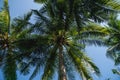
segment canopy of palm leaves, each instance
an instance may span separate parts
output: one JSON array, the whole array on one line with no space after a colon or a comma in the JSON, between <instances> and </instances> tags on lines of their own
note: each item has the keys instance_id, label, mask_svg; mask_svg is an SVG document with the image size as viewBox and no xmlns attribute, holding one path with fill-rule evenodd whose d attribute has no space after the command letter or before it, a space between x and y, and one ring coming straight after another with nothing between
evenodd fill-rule
<instances>
[{"instance_id":1,"label":"canopy of palm leaves","mask_svg":"<svg viewBox=\"0 0 120 80\"><path fill-rule=\"evenodd\" d=\"M117 20L117 16L111 16L111 18L109 22L109 33L110 33L108 38L107 36L108 40L107 42L109 45L109 47L107 51L107 55L113 59L114 61L115 59L115 63L116 65L119 64L120 60L119 61L120 54L119 56L120 50L120 20Z\"/></svg>"},{"instance_id":2,"label":"canopy of palm leaves","mask_svg":"<svg viewBox=\"0 0 120 80\"><path fill-rule=\"evenodd\" d=\"M103 21L109 18L105 17L107 16L112 12L118 12L114 10L119 10L120 8L120 2L117 0L34 0L35 2L44 4L48 3L52 5L48 7L52 7L50 8L55 7L55 10L49 10L51 11L54 13L51 14L55 15L54 12L55 11L56 11L57 7L59 10L57 11L58 13L56 14L63 13L65 15L67 15L66 19L70 17L70 16L74 16L75 19L78 25L80 25L81 18L83 20L81 21L85 21L91 19L92 19L96 21ZM69 13L69 15L66 14Z\"/></svg>"},{"instance_id":3,"label":"canopy of palm leaves","mask_svg":"<svg viewBox=\"0 0 120 80\"><path fill-rule=\"evenodd\" d=\"M4 6L1 12L0 13L0 65L3 70L4 78L6 80L17 80L16 70L17 68L16 63L17 63L16 59L18 58L17 55L18 53L16 52L18 48L16 47L18 46L15 46L14 42L16 42L18 38L19 40L20 38L19 36L24 34L21 34L26 32L27 34L27 31L23 30L21 31L23 32L15 33L15 28L13 27L16 27L20 29L24 27L23 26L29 25L28 24L27 20L28 21L31 14L32 13L30 13L24 17L24 22L25 20L24 24L23 22L20 23L20 21L18 22L17 23L18 19L14 20L14 21L10 26L10 17L8 5L8 0L4 0ZM19 24L22 24L18 26L19 25L16 25L16 23ZM23 38L22 35L21 38Z\"/></svg>"},{"instance_id":4,"label":"canopy of palm leaves","mask_svg":"<svg viewBox=\"0 0 120 80\"><path fill-rule=\"evenodd\" d=\"M106 15L111 12L114 12L113 8L118 8L120 7L113 6L109 8L105 6L107 6L113 3L103 0L99 1L91 1L93 0L86 1L82 1L76 0L77 1L65 0L48 0L48 1L43 0L43 2L45 1L45 4L42 9L38 11L34 10L32 10L36 16L37 18L36 22L31 28L33 32L32 31L32 35L35 38L26 43L24 41L20 44L18 44L19 48L30 49L30 54L26 53L27 55L23 57L23 62L19 65L24 67L22 67L21 71L25 73L29 71L29 67L31 64L37 67L34 69L33 73L30 78L31 79L36 75L42 65L43 66L45 67L44 72L42 76L42 80L49 80L53 79L54 74L57 69L59 75L58 79L62 80L63 78L60 77L64 77L64 79L68 78L69 79L74 79L69 76L74 74L71 74L73 70L69 70L72 68L75 69L76 68L80 74L82 79L85 80L92 79L92 77L90 74L90 70L92 70L96 73L100 73L98 68L91 61L86 55L84 52L84 49L85 45L91 44L100 45L100 46L105 44L101 41L100 41L102 37L100 37L105 35L103 28L100 28L96 26L94 28L92 24L92 26L86 27L91 20L100 21L106 20ZM34 48L33 48L29 46L19 47L22 46L21 44L32 44L30 43L34 42ZM62 71L61 66L63 66L63 70ZM100 14L104 12L106 14ZM71 65L74 65L74 67L71 67ZM68 64L71 63L73 64Z\"/></svg>"},{"instance_id":5,"label":"canopy of palm leaves","mask_svg":"<svg viewBox=\"0 0 120 80\"><path fill-rule=\"evenodd\" d=\"M33 24L29 22L31 15L31 13L29 13L23 18L20 17L15 19L13 23L10 26L10 17L8 7L8 2L9 1L5 0L6 7L5 7L7 11L4 11L0 13L2 18L0 18L0 26L4 26L0 28L0 36L1 40L0 44L1 50L1 56L4 69L4 72L6 80L16 80L16 62L22 73L26 74L29 73L29 70L32 65L36 68L30 78L31 79L33 79L41 67L43 66L45 67L44 72L42 76L42 80L49 80L53 79L54 73L57 71L59 75L59 80L63 80L62 76L66 79L71 79L73 80L74 76L72 71L75 69L76 70L80 73L82 79L84 80L93 79L91 73L90 75L90 71L94 71L96 74L100 74L99 70L91 60L84 52L84 49L86 45L90 45L94 44L100 46L105 44L101 41L102 36L103 36L107 35L104 32L104 28L102 28L97 25L93 25L88 26L91 21L92 20L97 21L101 21L106 20L106 15L111 12L114 12L113 8L117 9L118 8L118 3L107 2L109 1L107 0L54 0L42 0L43 4L45 1L45 5L42 8L42 9L38 11L36 10L32 10L32 11L37 18L35 24ZM108 4L114 7L107 8ZM117 4L117 5L113 5L111 4ZM7 17L3 15L8 15ZM103 13L104 11L104 14L100 14ZM70 66L73 65L74 67ZM114 0L109 0L112 1Z\"/></svg>"},{"instance_id":6,"label":"canopy of palm leaves","mask_svg":"<svg viewBox=\"0 0 120 80\"><path fill-rule=\"evenodd\" d=\"M67 17L67 12L62 11L64 12L61 15L58 10L52 7L50 3L48 3L48 4L44 6L45 7L38 11L36 10L32 10L32 11L36 17L36 22L30 27L29 27L32 38L31 40L25 42L24 40L20 43L16 44L18 45L20 50L19 52L23 53L24 51L22 48L31 50L30 51L30 52L23 54L26 55L22 57L22 61L19 65L20 68L22 66L21 70L24 74L29 73L29 68L30 70L31 65L35 66L35 71L34 69L32 76L31 74L30 80L32 80L35 76L41 67L44 66L44 72L42 76L42 80L52 80L56 70L59 76L58 79L63 80L62 76L66 80L66 78L70 80L70 79L73 80L74 76L74 72L72 71L77 70L80 74L82 79L84 80L93 79L91 74L89 73L92 71L97 74L100 74L100 71L87 55L84 53L84 49L86 45L97 45L101 46L105 44L101 40L101 38L107 34L105 33L104 32L104 28L96 24L89 21L83 24L81 28L81 29L78 30L78 24L74 21L73 17ZM26 44L23 48L23 45L22 44ZM27 44L31 44L31 47L30 45L28 46ZM62 65L63 69L61 69L61 67ZM67 21L68 19L69 23ZM54 10L54 14L53 12Z\"/></svg>"}]
</instances>

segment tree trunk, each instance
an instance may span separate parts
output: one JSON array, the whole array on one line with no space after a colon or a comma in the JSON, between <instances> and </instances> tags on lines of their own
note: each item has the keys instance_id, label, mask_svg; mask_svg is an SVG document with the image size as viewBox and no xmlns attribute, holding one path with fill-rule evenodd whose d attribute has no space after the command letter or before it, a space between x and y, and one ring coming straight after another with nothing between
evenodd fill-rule
<instances>
[{"instance_id":1,"label":"tree trunk","mask_svg":"<svg viewBox=\"0 0 120 80\"><path fill-rule=\"evenodd\" d=\"M62 50L63 52L63 47L61 45L59 48L59 80L67 80L66 71L64 63L63 54Z\"/></svg>"}]
</instances>

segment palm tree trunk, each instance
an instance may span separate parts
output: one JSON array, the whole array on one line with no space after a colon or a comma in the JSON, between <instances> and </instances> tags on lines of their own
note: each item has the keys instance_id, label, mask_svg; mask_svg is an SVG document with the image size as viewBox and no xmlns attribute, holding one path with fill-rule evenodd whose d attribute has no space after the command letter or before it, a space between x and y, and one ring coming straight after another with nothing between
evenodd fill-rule
<instances>
[{"instance_id":1,"label":"palm tree trunk","mask_svg":"<svg viewBox=\"0 0 120 80\"><path fill-rule=\"evenodd\" d=\"M63 49L61 45L59 48L59 80L67 80L66 71L64 63L63 55L63 51L62 53Z\"/></svg>"}]
</instances>

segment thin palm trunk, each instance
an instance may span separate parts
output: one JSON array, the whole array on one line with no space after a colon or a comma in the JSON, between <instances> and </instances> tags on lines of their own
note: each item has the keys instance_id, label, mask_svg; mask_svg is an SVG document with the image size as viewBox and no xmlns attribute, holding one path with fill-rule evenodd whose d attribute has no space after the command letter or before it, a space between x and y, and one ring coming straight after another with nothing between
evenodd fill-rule
<instances>
[{"instance_id":1,"label":"thin palm trunk","mask_svg":"<svg viewBox=\"0 0 120 80\"><path fill-rule=\"evenodd\" d=\"M64 63L63 54L63 49L61 45L59 48L59 73L60 71L59 76L59 80L67 80L66 71Z\"/></svg>"}]
</instances>

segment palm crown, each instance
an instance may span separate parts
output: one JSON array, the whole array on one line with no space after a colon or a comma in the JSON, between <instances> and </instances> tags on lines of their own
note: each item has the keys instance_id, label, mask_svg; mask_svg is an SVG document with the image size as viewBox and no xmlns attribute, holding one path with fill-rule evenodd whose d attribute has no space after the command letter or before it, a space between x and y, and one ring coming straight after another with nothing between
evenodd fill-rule
<instances>
[{"instance_id":1,"label":"palm crown","mask_svg":"<svg viewBox=\"0 0 120 80\"><path fill-rule=\"evenodd\" d=\"M16 43L19 43L17 42L21 37L22 39L21 33L25 32L25 30L22 30L23 32L16 33L15 30L14 26L15 28L17 25L17 28L20 27L19 29L21 29L21 25L23 29L23 26L28 25L28 22L27 21L29 20L31 13L30 13L24 17L24 21L25 21L24 23L20 23L19 19L14 20L12 24L10 24L11 20L10 22L10 17L8 5L8 0L4 0L4 6L1 12L0 13L0 18L1 16L0 21L0 63L2 67L4 75L4 79L7 80L16 80L17 78L16 71L17 67L16 63L17 63L18 56ZM18 25L15 24L22 24L18 26ZM19 23L17 22L18 20L19 22Z\"/></svg>"},{"instance_id":2,"label":"palm crown","mask_svg":"<svg viewBox=\"0 0 120 80\"><path fill-rule=\"evenodd\" d=\"M95 21L101 21L105 20L107 14L115 11L111 8L112 7L108 8L105 6L111 5L116 9L120 7L113 6L111 2L109 2L106 0L94 0L96 1L91 0L42 0L43 2L45 1L45 5L39 11L35 10L31 10L37 18L35 24L29 22L30 19L32 14L31 12L27 14L24 18L16 18L14 22L11 25L13 27L10 27L10 18L8 7L7 0L5 0L6 7L5 7L7 11L3 12L6 16L6 12L7 13L8 17L2 16L4 18L0 19L5 23L0 23L0 26L5 26L3 27L2 27L0 32L1 42L0 44L3 51L5 50L6 51L6 55L0 55L5 57L3 57L3 62L5 62L4 67L4 71L6 78L6 80L16 80L16 62L22 73L26 74L29 72L29 68L34 65L35 69L33 73L30 78L31 80L35 76L38 71L39 71L40 67L44 66L45 67L44 72L42 76L42 80L49 80L53 79L53 76L56 71L54 70L57 70L59 76L58 79L63 80L69 79L73 79L74 77L72 73L73 70L69 70L72 69L76 69L80 74L82 79L88 80L88 79L92 80L93 79L91 74L90 73L91 70L95 72L96 74L100 74L99 70L86 54L84 53L84 49L86 45L90 44L100 45L100 46L105 44L101 40L102 36L103 36L107 35L104 32L104 28L94 24L94 20ZM106 13L102 15L101 15L104 11ZM89 25L89 23L93 23L93 24ZM11 61L9 60L14 59ZM73 65L74 67L70 66ZM86 3L88 1L87 5ZM13 66L14 63L14 68Z\"/></svg>"},{"instance_id":3,"label":"palm crown","mask_svg":"<svg viewBox=\"0 0 120 80\"><path fill-rule=\"evenodd\" d=\"M45 6L45 7L38 11L36 10L32 10L32 12L36 15L37 19L34 25L31 26L32 30L31 29L30 33L32 32L31 36L34 36L33 40L30 41L30 43L34 43L33 42L35 43L30 45L33 46L35 45L34 50L32 50L32 53L28 54L29 55L23 57L23 61L25 62L26 66L21 63L20 65L25 67L22 67L21 71L25 73L29 69L30 65L34 65L35 67L35 71L34 69L32 76L31 74L30 80L34 77L42 65L43 66L45 67L44 72L42 76L42 80L49 80L53 79L53 76L56 71L57 70L59 77L57 78L61 80L72 79L70 75L74 75L72 73L73 70L70 70L70 68L77 69L77 70L80 74L83 80L86 79L93 79L90 73L91 70L95 72L96 74L100 74L100 72L99 70L91 60L84 52L84 49L87 44L93 45L91 44L101 45L99 46L104 45L104 41L103 43L100 39L107 34L105 33L104 32L104 28L101 27L97 25L94 24L96 23L89 22L85 23L85 25L80 28L82 29L78 30L77 23L74 22L76 21L69 21L69 25L67 22L67 30L66 27L66 22L64 18L61 18L60 14L56 15L52 15L52 12L48 11L48 12L45 11L53 9L55 8L48 7L51 5L49 4ZM17 45L21 46L24 42L20 44ZM61 16L65 17L68 15L63 15ZM74 65L74 67L70 66L73 65ZM55 14L57 14L56 11ZM91 25L88 24L92 23L91 24Z\"/></svg>"}]
</instances>

